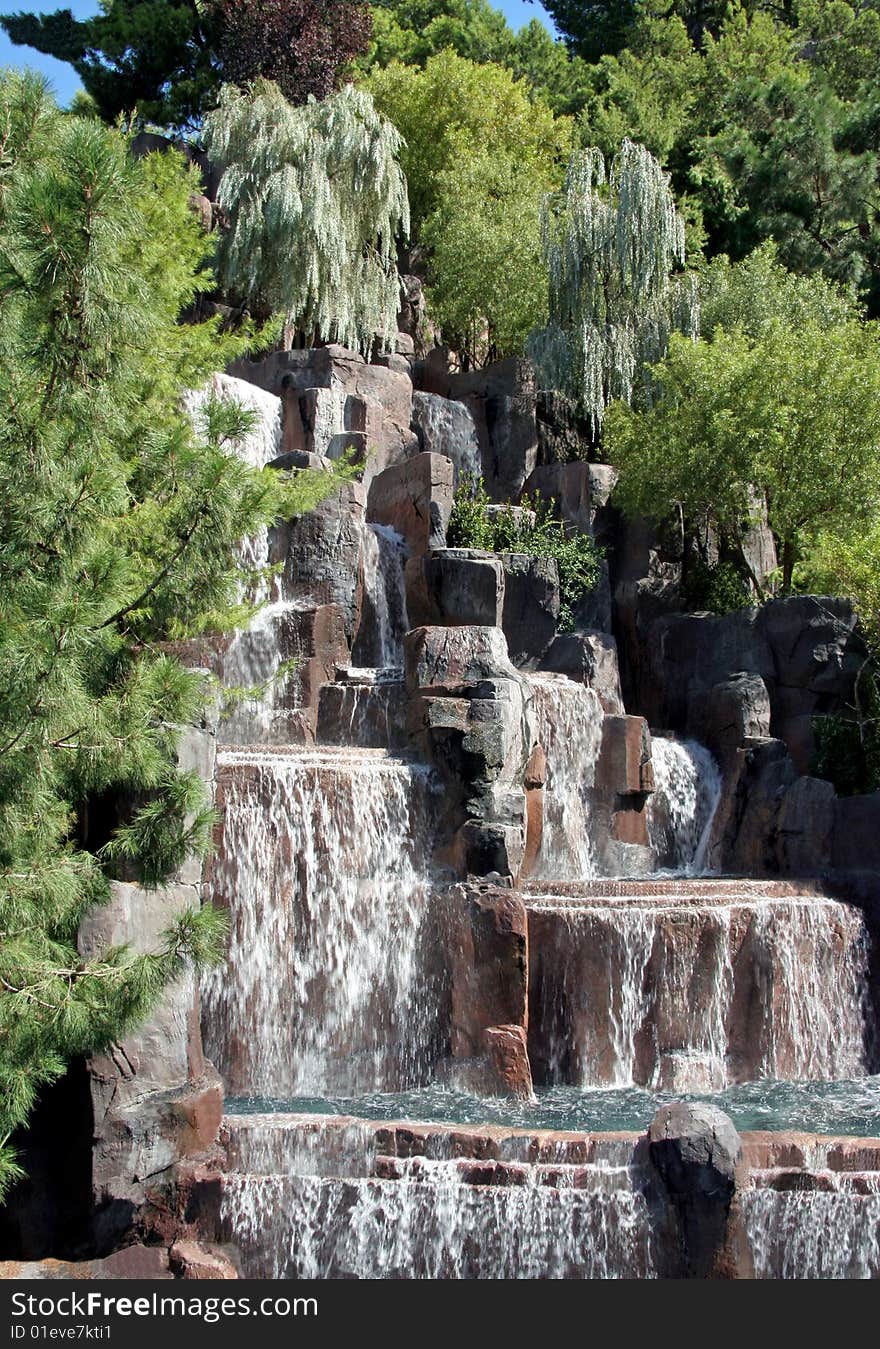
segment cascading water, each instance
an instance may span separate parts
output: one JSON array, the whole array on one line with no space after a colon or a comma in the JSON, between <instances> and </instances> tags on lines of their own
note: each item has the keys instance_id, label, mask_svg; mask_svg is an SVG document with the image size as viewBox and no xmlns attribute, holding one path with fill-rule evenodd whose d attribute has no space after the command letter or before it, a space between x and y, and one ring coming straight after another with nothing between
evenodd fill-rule
<instances>
[{"instance_id":1,"label":"cascading water","mask_svg":"<svg viewBox=\"0 0 880 1349\"><path fill-rule=\"evenodd\" d=\"M741 1203L756 1279L820 1279L851 1280L880 1278L880 1196L848 1193L782 1192L767 1188L754 1188L743 1193Z\"/></svg>"},{"instance_id":2,"label":"cascading water","mask_svg":"<svg viewBox=\"0 0 880 1349\"><path fill-rule=\"evenodd\" d=\"M407 614L404 569L406 547L404 539L390 527L370 523L365 530L363 555L364 585L363 607L359 632L353 648L353 661L356 666L378 668L401 668L403 664L403 639L409 627Z\"/></svg>"},{"instance_id":3,"label":"cascading water","mask_svg":"<svg viewBox=\"0 0 880 1349\"><path fill-rule=\"evenodd\" d=\"M239 1171L226 1179L222 1220L240 1247L246 1277L279 1278L649 1278L655 1275L653 1237L640 1169L631 1165L632 1144L620 1140L621 1159L579 1166L503 1164L489 1177L479 1164L453 1154L467 1143L467 1135L436 1137L438 1156L380 1157L376 1136L358 1125L297 1118L270 1117L256 1122L230 1117L228 1125ZM320 1153L319 1174L313 1159Z\"/></svg>"},{"instance_id":4,"label":"cascading water","mask_svg":"<svg viewBox=\"0 0 880 1349\"><path fill-rule=\"evenodd\" d=\"M296 753L227 750L218 756L217 798L224 820L211 880L214 901L229 910L232 930L228 965L204 981L204 1018L206 1047L233 1093L284 1096L392 1088L423 1081L429 1069L436 1022L443 1010L443 974L430 965L440 959L441 944L430 931L429 888L425 869L430 852L428 771L373 751L327 750Z\"/></svg>"},{"instance_id":5,"label":"cascading water","mask_svg":"<svg viewBox=\"0 0 880 1349\"><path fill-rule=\"evenodd\" d=\"M529 1030L533 1059L547 1082L618 1086L634 1083L665 1090L717 1090L730 1083L766 1078L825 1080L857 1077L865 1073L865 991L867 955L863 916L859 910L822 897L773 892L773 885L660 881L629 884L627 891L601 896L598 886L568 887L584 894L537 893L528 901L533 993Z\"/></svg>"},{"instance_id":6,"label":"cascading water","mask_svg":"<svg viewBox=\"0 0 880 1349\"><path fill-rule=\"evenodd\" d=\"M721 792L721 777L715 760L706 748L693 740L681 741L654 736L652 740L652 761L655 786L647 805L649 838L661 868L692 875L705 869L712 825Z\"/></svg>"},{"instance_id":7,"label":"cascading water","mask_svg":"<svg viewBox=\"0 0 880 1349\"><path fill-rule=\"evenodd\" d=\"M597 694L593 690L564 676L528 675L534 736L543 747L547 760L547 777L544 795L543 838L533 874L538 877L565 879L586 879L598 873L591 833L592 824L590 798L602 739L602 708Z\"/></svg>"}]
</instances>

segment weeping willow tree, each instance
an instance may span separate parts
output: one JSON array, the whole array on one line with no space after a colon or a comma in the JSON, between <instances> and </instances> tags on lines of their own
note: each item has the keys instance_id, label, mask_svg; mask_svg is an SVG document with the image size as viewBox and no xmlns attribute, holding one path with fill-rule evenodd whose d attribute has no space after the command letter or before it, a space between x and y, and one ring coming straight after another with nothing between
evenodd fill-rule
<instances>
[{"instance_id":1,"label":"weeping willow tree","mask_svg":"<svg viewBox=\"0 0 880 1349\"><path fill-rule=\"evenodd\" d=\"M667 175L645 147L625 139L609 169L599 148L577 151L571 159L562 192L545 200L542 222L543 252L549 275L549 321L546 327L532 334L528 345L542 386L567 391L578 403L597 435L608 403L617 398L629 403L650 395L648 366L664 355L671 331L679 330L695 338L699 322L697 288L692 276L672 274L684 264L684 223L675 206Z\"/></svg>"},{"instance_id":2,"label":"weeping willow tree","mask_svg":"<svg viewBox=\"0 0 880 1349\"><path fill-rule=\"evenodd\" d=\"M230 222L220 241L218 263L221 284L258 314L283 314L288 347L298 332L306 341L324 338L366 352L378 341L385 348L395 331L399 299L396 247L397 235L409 233L409 212L406 183L399 161L402 139L392 124L377 111L370 95L349 85L324 100L293 107L272 82L261 80L243 92L230 85L223 87L217 109L205 120L207 153L224 169L217 197Z\"/></svg>"}]
</instances>

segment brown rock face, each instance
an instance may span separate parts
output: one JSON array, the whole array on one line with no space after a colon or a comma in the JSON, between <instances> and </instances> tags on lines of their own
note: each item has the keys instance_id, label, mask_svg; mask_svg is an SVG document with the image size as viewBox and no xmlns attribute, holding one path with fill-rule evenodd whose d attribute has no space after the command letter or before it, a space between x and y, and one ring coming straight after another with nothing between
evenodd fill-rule
<instances>
[{"instance_id":1,"label":"brown rock face","mask_svg":"<svg viewBox=\"0 0 880 1349\"><path fill-rule=\"evenodd\" d=\"M237 1270L228 1257L220 1250L212 1249L192 1240L182 1239L175 1242L171 1248L169 1255L170 1268L176 1278L189 1281L220 1280L234 1280L238 1278Z\"/></svg>"},{"instance_id":2,"label":"brown rock face","mask_svg":"<svg viewBox=\"0 0 880 1349\"><path fill-rule=\"evenodd\" d=\"M488 1027L485 1032L485 1036L492 1076L485 1086L490 1094L528 1100L534 1099L531 1071L528 1057L526 1030L522 1025Z\"/></svg>"},{"instance_id":3,"label":"brown rock face","mask_svg":"<svg viewBox=\"0 0 880 1349\"><path fill-rule=\"evenodd\" d=\"M447 528L451 512L454 492L452 461L440 455L431 453L418 453L400 464L393 465L377 475L371 483L367 504L367 517L370 522L390 526L405 539L411 558L417 559L430 548L445 546Z\"/></svg>"},{"instance_id":4,"label":"brown rock face","mask_svg":"<svg viewBox=\"0 0 880 1349\"><path fill-rule=\"evenodd\" d=\"M525 907L521 899L510 891L457 887L450 898L455 920L452 1003L452 1053L454 1058L468 1059L480 1055L486 1046L486 1031L493 1028L527 1027L528 1005L528 939ZM511 1053L518 1052L507 1042Z\"/></svg>"},{"instance_id":5,"label":"brown rock face","mask_svg":"<svg viewBox=\"0 0 880 1349\"><path fill-rule=\"evenodd\" d=\"M234 362L231 373L283 398L285 405L285 450L303 449L337 458L353 437L362 437L366 453L365 481L392 463L406 459L418 446L412 427L412 383L407 373L366 362L360 355L332 343L325 347L301 351L275 352L255 363L244 359Z\"/></svg>"}]
</instances>

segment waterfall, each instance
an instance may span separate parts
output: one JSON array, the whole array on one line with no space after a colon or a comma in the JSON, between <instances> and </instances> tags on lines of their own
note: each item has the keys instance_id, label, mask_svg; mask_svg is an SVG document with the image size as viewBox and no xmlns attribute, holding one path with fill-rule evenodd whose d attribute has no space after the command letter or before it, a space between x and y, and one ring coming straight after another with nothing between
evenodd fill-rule
<instances>
[{"instance_id":1,"label":"waterfall","mask_svg":"<svg viewBox=\"0 0 880 1349\"><path fill-rule=\"evenodd\" d=\"M767 1188L755 1188L745 1192L740 1200L757 1279L825 1279L848 1280L880 1278L880 1196L848 1193L782 1192Z\"/></svg>"},{"instance_id":2,"label":"waterfall","mask_svg":"<svg viewBox=\"0 0 880 1349\"><path fill-rule=\"evenodd\" d=\"M866 938L862 913L852 907L814 896L760 895L731 882L709 891L693 880L630 884L629 893L579 897L538 894L528 900L533 991L529 1022L533 1064L545 1080L588 1086L620 1086L633 1083L661 1090L717 1090L731 1083L761 1079L822 1080L857 1077L865 1072Z\"/></svg>"},{"instance_id":3,"label":"waterfall","mask_svg":"<svg viewBox=\"0 0 880 1349\"><path fill-rule=\"evenodd\" d=\"M409 627L407 612L404 570L406 547L404 539L390 527L369 523L364 533L363 569L364 585L362 617L353 650L354 664L361 667L384 668L403 668L403 638Z\"/></svg>"},{"instance_id":4,"label":"waterfall","mask_svg":"<svg viewBox=\"0 0 880 1349\"><path fill-rule=\"evenodd\" d=\"M721 793L721 777L715 760L706 748L693 740L681 741L654 736L652 740L652 759L655 787L647 805L649 837L661 867L691 875L700 873L705 867L714 816Z\"/></svg>"},{"instance_id":5,"label":"waterfall","mask_svg":"<svg viewBox=\"0 0 880 1349\"><path fill-rule=\"evenodd\" d=\"M590 790L594 784L596 767L601 746L603 712L598 696L593 690L564 676L542 674L526 676L531 693L531 710L534 736L543 748L547 759L542 843L533 874L541 878L584 879L598 874L591 832Z\"/></svg>"},{"instance_id":6,"label":"waterfall","mask_svg":"<svg viewBox=\"0 0 880 1349\"><path fill-rule=\"evenodd\" d=\"M376 751L326 750L299 753L226 750L218 755L217 802L223 822L210 882L214 901L230 911L231 935L228 965L206 976L203 1001L206 1048L233 1093L287 1096L393 1088L422 1082L429 1071L436 1020L443 1012L443 974L430 963L442 960L442 943L430 928L429 888L425 868L430 849L428 801L431 785L427 771Z\"/></svg>"},{"instance_id":7,"label":"waterfall","mask_svg":"<svg viewBox=\"0 0 880 1349\"><path fill-rule=\"evenodd\" d=\"M395 1179L329 1176L302 1172L231 1174L224 1186L223 1221L241 1250L245 1278L471 1279L603 1279L656 1277L655 1259L647 1204L627 1166L567 1168L573 1173L566 1184L562 1168L523 1167L523 1183L473 1184L467 1181L467 1167L456 1161L418 1158L394 1162Z\"/></svg>"}]
</instances>

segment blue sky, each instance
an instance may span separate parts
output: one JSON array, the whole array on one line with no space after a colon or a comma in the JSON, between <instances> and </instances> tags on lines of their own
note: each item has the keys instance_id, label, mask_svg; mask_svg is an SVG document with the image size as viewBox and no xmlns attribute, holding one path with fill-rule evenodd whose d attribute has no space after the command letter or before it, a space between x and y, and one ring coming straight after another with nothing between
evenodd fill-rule
<instances>
[{"instance_id":1,"label":"blue sky","mask_svg":"<svg viewBox=\"0 0 880 1349\"><path fill-rule=\"evenodd\" d=\"M29 65L42 71L51 81L60 102L67 103L79 86L79 81L69 66L30 49L12 45L4 33L0 30L0 65ZM59 8L71 8L76 18L84 18L99 11L96 0L18 0L14 3L0 0L0 15L23 11L50 12ZM529 4L524 0L495 0L496 6L504 12L512 26L517 29L534 17L540 18L551 28L551 21L540 3Z\"/></svg>"}]
</instances>

